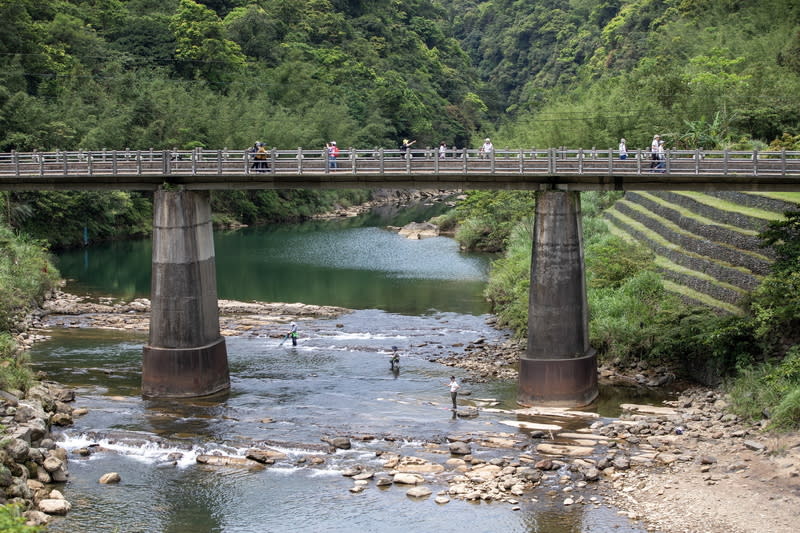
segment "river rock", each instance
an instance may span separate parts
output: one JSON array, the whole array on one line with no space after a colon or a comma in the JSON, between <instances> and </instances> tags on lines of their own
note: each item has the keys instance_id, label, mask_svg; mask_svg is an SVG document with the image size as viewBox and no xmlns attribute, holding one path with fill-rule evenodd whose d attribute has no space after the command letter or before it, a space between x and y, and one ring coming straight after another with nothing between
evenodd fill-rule
<instances>
[{"instance_id":1,"label":"river rock","mask_svg":"<svg viewBox=\"0 0 800 533\"><path fill-rule=\"evenodd\" d=\"M204 464L214 466L226 466L230 465L239 466L246 466L254 464L251 460L243 457L236 457L212 455L198 455L195 461L200 464Z\"/></svg>"},{"instance_id":2,"label":"river rock","mask_svg":"<svg viewBox=\"0 0 800 533\"><path fill-rule=\"evenodd\" d=\"M98 482L101 484L115 484L120 482L121 478L119 474L115 472L110 472L101 476Z\"/></svg>"},{"instance_id":3,"label":"river rock","mask_svg":"<svg viewBox=\"0 0 800 533\"><path fill-rule=\"evenodd\" d=\"M423 498L428 496L432 494L432 492L429 488L422 486L415 486L408 490L406 493L407 496L415 498Z\"/></svg>"},{"instance_id":4,"label":"river rock","mask_svg":"<svg viewBox=\"0 0 800 533\"><path fill-rule=\"evenodd\" d=\"M396 473L393 477L393 482L396 484L401 484L416 485L424 482L424 478L420 475L412 473Z\"/></svg>"},{"instance_id":5,"label":"river rock","mask_svg":"<svg viewBox=\"0 0 800 533\"><path fill-rule=\"evenodd\" d=\"M66 515L71 508L71 504L67 500L47 498L42 500L37 504L40 511L50 515Z\"/></svg>"},{"instance_id":6,"label":"river rock","mask_svg":"<svg viewBox=\"0 0 800 533\"><path fill-rule=\"evenodd\" d=\"M471 453L471 448L469 444L465 442L460 441L457 441L450 443L449 448L450 453L454 455L467 455Z\"/></svg>"},{"instance_id":7,"label":"river rock","mask_svg":"<svg viewBox=\"0 0 800 533\"><path fill-rule=\"evenodd\" d=\"M581 446L573 446L557 444L541 443L536 446L536 450L540 453L549 455L568 456L587 456L593 453L594 449L593 447Z\"/></svg>"},{"instance_id":8,"label":"river rock","mask_svg":"<svg viewBox=\"0 0 800 533\"><path fill-rule=\"evenodd\" d=\"M431 462L421 458L408 456L402 458L394 469L398 472L407 473L439 473L444 471L445 469L443 465Z\"/></svg>"},{"instance_id":9,"label":"river rock","mask_svg":"<svg viewBox=\"0 0 800 533\"><path fill-rule=\"evenodd\" d=\"M335 448L340 449L351 449L351 442L349 438L345 437L322 437L321 440L329 444Z\"/></svg>"},{"instance_id":10,"label":"river rock","mask_svg":"<svg viewBox=\"0 0 800 533\"><path fill-rule=\"evenodd\" d=\"M256 461L263 464L272 464L277 460L282 460L287 458L286 454L275 450L267 449L257 449L253 448L247 450L245 456L249 459Z\"/></svg>"},{"instance_id":11,"label":"river rock","mask_svg":"<svg viewBox=\"0 0 800 533\"><path fill-rule=\"evenodd\" d=\"M50 516L41 511L37 510L27 510L22 515L26 521L26 525L31 526L44 526L49 523L51 519Z\"/></svg>"}]
</instances>

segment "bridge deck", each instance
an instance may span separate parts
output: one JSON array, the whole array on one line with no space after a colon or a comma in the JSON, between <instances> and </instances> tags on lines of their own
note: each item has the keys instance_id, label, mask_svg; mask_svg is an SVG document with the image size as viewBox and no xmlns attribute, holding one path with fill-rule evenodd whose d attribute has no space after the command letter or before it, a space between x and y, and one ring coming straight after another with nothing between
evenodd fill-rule
<instances>
[{"instance_id":1,"label":"bridge deck","mask_svg":"<svg viewBox=\"0 0 800 533\"><path fill-rule=\"evenodd\" d=\"M196 190L233 189L363 188L462 189L659 190L733 190L800 191L800 152L668 151L659 168L654 168L649 152L632 152L628 160L620 160L614 150L498 150L490 157L482 158L476 150L452 151L443 159L433 150L412 150L409 158L395 150L342 150L337 160L337 168L330 169L323 150L272 150L264 170L254 168L253 154L244 150L197 150L187 151L104 151L0 153L0 190L46 190L103 189L154 190L166 183Z\"/></svg>"}]
</instances>

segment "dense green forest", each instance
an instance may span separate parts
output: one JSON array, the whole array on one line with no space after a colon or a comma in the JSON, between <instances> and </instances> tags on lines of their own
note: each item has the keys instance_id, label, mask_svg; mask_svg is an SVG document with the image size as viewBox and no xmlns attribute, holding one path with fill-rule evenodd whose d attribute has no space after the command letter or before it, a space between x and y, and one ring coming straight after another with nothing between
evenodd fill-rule
<instances>
[{"instance_id":1,"label":"dense green forest","mask_svg":"<svg viewBox=\"0 0 800 533\"><path fill-rule=\"evenodd\" d=\"M320 148L330 139L342 146L396 146L404 136L424 145L475 146L489 134L497 147L613 147L624 136L630 149L645 148L656 132L672 147L800 150L800 4L794 0L492 0L139 0L0 0L0 151L179 148L248 148L256 140L278 148ZM795 338L779 332L797 330L797 253L787 250L785 261L752 297L744 317L724 317L687 307L666 294L646 251L609 236L595 213L614 197L585 195L587 263L591 274L592 341L609 360L669 356L689 361L714 355L718 373L748 375L751 365L783 356L780 366L767 368L748 388L781 392L752 406L774 405L791 396L790 415L800 412L800 359ZM68 246L80 244L85 227L92 241L148 234L151 222L151 197L132 192L2 193L0 220L14 231L5 241ZM525 266L529 260L531 195L474 193L448 217L465 247L506 253L493 270L489 293L504 323L520 332L525 324ZM366 199L368 192L237 191L213 194L213 209L219 221L253 223L298 218ZM797 222L772 230L782 237L770 243L796 242Z\"/></svg>"}]
</instances>

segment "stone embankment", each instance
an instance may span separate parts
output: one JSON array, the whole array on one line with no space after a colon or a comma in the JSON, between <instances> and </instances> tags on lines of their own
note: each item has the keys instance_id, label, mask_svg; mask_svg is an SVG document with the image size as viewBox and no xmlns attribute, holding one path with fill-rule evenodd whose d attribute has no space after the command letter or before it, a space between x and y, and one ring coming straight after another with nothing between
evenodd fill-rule
<instances>
[{"instance_id":1,"label":"stone embankment","mask_svg":"<svg viewBox=\"0 0 800 533\"><path fill-rule=\"evenodd\" d=\"M52 515L65 515L72 506L58 489L68 479L67 450L58 447L51 434L53 426L70 426L73 422L73 409L70 404L74 401L74 392L51 382L38 382L27 391L0 391L0 423L4 430L0 445L0 504L19 504L29 525L45 525Z\"/></svg>"}]
</instances>

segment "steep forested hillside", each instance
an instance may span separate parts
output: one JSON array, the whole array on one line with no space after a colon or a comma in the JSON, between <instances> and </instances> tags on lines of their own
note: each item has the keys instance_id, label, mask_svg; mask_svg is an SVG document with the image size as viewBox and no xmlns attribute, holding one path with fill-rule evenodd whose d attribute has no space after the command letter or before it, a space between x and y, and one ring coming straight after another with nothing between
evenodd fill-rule
<instances>
[{"instance_id":1,"label":"steep forested hillside","mask_svg":"<svg viewBox=\"0 0 800 533\"><path fill-rule=\"evenodd\" d=\"M643 148L656 131L673 146L714 147L742 145L761 147L787 132L797 135L800 121L800 4L792 0L766 0L755 2L741 0L541 0L526 2L512 0L456 0L449 11L457 34L487 87L480 93L503 127L498 140L509 145L564 146L615 146L620 137L627 137L629 147Z\"/></svg>"},{"instance_id":2,"label":"steep forested hillside","mask_svg":"<svg viewBox=\"0 0 800 533\"><path fill-rule=\"evenodd\" d=\"M467 56L444 28L443 11L428 0L351 2L322 0L209 1L179 0L52 0L1 0L0 15L5 23L0 38L0 150L107 148L174 146L248 147L256 138L280 147L319 146L334 138L344 145L396 145L400 137L412 136L426 142L464 143L481 117L482 104L471 91L474 84Z\"/></svg>"}]
</instances>

